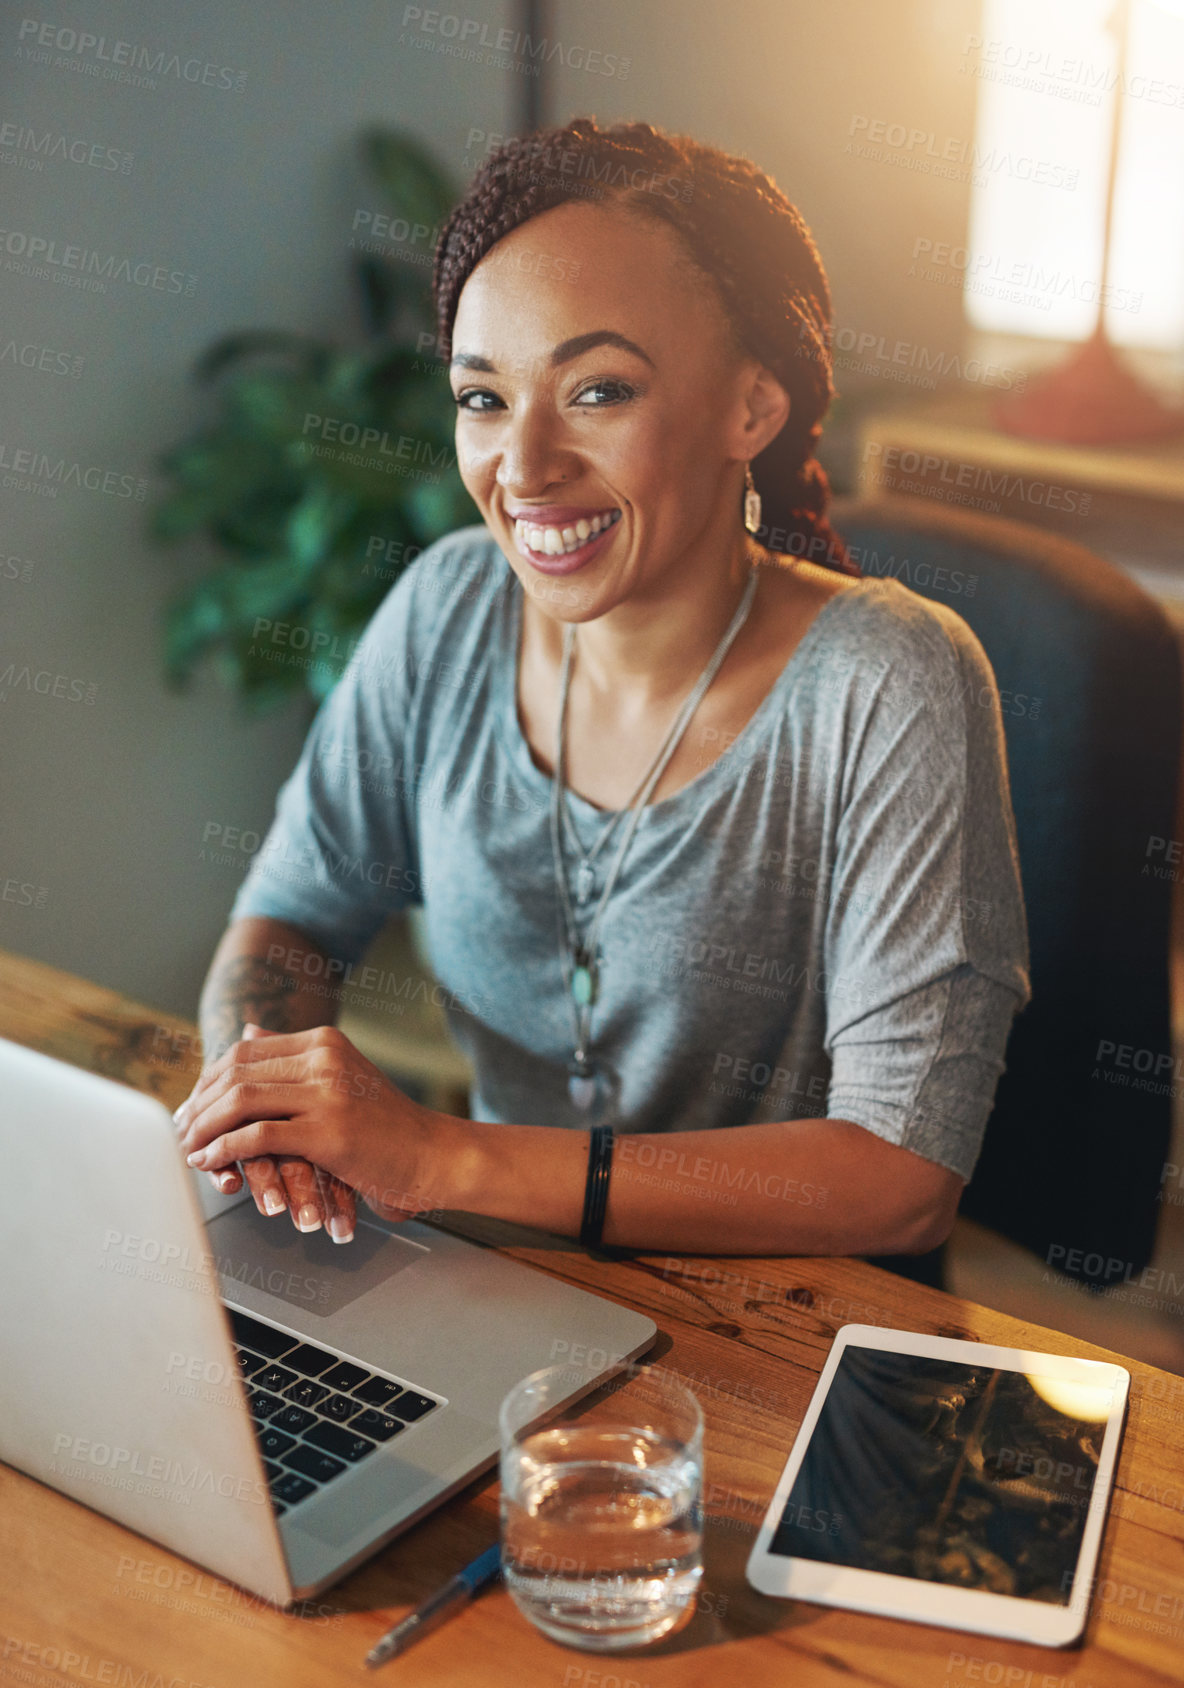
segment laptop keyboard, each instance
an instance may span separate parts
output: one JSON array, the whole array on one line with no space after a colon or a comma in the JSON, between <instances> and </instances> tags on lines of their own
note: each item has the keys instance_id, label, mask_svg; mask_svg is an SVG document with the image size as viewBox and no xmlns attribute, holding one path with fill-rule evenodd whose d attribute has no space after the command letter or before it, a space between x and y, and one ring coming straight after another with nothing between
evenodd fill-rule
<instances>
[{"instance_id":1,"label":"laptop keyboard","mask_svg":"<svg viewBox=\"0 0 1184 1688\"><path fill-rule=\"evenodd\" d=\"M262 1452L274 1510L278 1515L303 1501L441 1405L435 1398L341 1359L339 1355L302 1340L242 1312L227 1308L234 1334L237 1357L246 1385L253 1426Z\"/></svg>"}]
</instances>

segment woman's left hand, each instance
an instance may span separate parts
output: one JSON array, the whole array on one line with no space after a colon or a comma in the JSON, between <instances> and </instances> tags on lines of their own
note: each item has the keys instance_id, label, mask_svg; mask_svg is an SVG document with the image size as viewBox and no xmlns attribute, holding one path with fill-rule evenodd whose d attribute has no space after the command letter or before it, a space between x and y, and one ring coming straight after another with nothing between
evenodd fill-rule
<instances>
[{"instance_id":1,"label":"woman's left hand","mask_svg":"<svg viewBox=\"0 0 1184 1688\"><path fill-rule=\"evenodd\" d=\"M432 1122L440 1118L401 1092L334 1027L319 1028L236 1042L203 1075L177 1117L181 1144L189 1164L206 1173L260 1156L300 1155L353 1188L372 1210L393 1221L443 1205L430 1191L429 1152L433 1142Z\"/></svg>"}]
</instances>

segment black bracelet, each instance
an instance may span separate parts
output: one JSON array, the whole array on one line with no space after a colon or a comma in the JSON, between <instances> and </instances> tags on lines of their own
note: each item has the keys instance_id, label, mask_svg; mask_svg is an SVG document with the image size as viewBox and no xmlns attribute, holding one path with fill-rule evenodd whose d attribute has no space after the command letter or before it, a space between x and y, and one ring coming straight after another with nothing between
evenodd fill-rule
<instances>
[{"instance_id":1,"label":"black bracelet","mask_svg":"<svg viewBox=\"0 0 1184 1688\"><path fill-rule=\"evenodd\" d=\"M599 1247L606 1211L615 1132L610 1124L592 1127L590 1134L589 1153L583 1215L579 1237L580 1245L587 1247Z\"/></svg>"}]
</instances>

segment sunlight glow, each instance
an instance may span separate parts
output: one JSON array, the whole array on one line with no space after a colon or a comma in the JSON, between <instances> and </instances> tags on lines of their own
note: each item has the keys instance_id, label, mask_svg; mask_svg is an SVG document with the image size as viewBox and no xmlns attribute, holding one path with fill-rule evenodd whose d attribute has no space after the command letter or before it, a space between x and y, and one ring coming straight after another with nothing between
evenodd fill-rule
<instances>
[{"instance_id":1,"label":"sunlight glow","mask_svg":"<svg viewBox=\"0 0 1184 1688\"><path fill-rule=\"evenodd\" d=\"M1026 1379L1036 1394L1055 1410L1079 1422L1100 1423L1108 1419L1113 1403L1113 1391L1112 1387L1044 1375L1028 1374Z\"/></svg>"},{"instance_id":2,"label":"sunlight glow","mask_svg":"<svg viewBox=\"0 0 1184 1688\"><path fill-rule=\"evenodd\" d=\"M1103 219L1113 100L1125 99L1106 315L1107 333L1118 344L1173 348L1184 344L1184 0L1131 0L1124 96L1117 95L1117 47L1106 26L1111 0L984 0L982 40L968 69L977 79L979 99L965 289L967 318L978 329L1082 340L1095 328L1101 279Z\"/></svg>"}]
</instances>

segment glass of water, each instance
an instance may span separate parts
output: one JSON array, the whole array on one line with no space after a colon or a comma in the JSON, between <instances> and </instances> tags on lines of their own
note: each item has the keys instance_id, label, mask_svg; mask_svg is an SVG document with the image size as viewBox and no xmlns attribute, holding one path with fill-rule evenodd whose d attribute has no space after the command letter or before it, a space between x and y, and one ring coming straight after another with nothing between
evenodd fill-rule
<instances>
[{"instance_id":1,"label":"glass of water","mask_svg":"<svg viewBox=\"0 0 1184 1688\"><path fill-rule=\"evenodd\" d=\"M575 1398L607 1381L580 1365L556 1364L530 1374L511 1390L501 1406L501 1515L503 1580L520 1611L553 1640L600 1652L648 1643L670 1632L690 1613L701 1578L703 1412L694 1394L664 1369L631 1364L610 1381L628 1385L589 1403Z\"/></svg>"}]
</instances>

